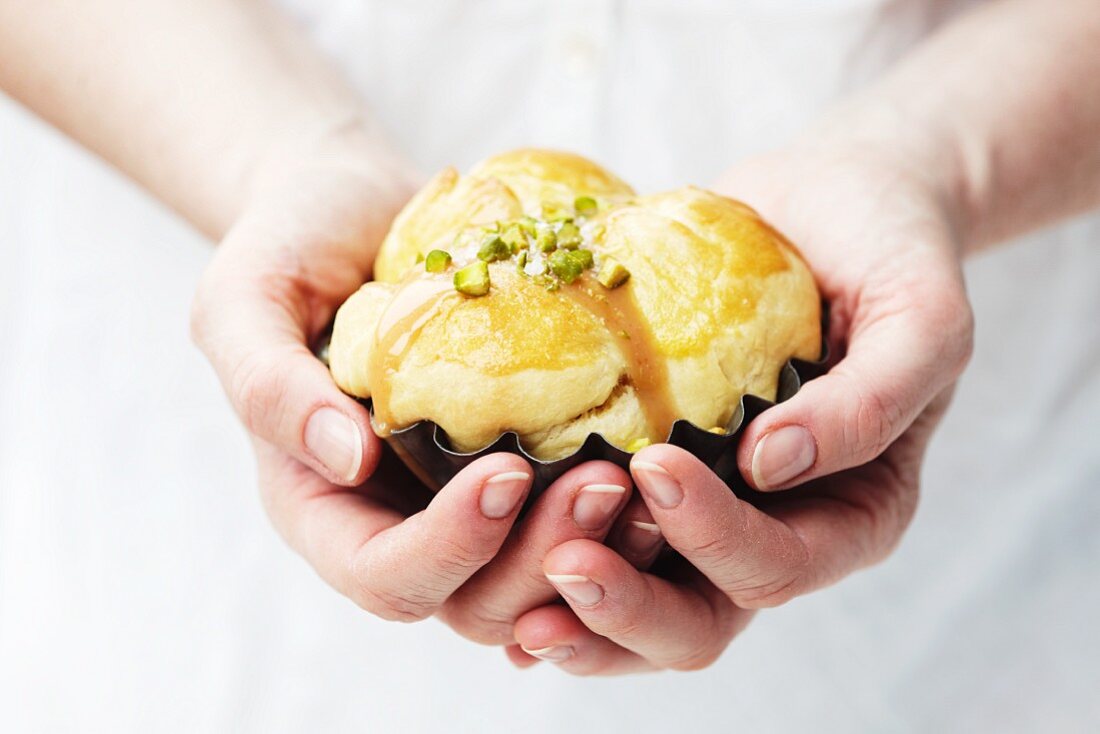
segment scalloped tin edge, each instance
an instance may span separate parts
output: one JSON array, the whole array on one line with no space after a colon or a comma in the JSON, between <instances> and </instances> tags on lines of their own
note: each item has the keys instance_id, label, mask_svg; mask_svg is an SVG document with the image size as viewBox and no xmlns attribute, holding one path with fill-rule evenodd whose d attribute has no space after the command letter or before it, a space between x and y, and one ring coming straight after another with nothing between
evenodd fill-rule
<instances>
[{"instance_id":1,"label":"scalloped tin edge","mask_svg":"<svg viewBox=\"0 0 1100 734\"><path fill-rule=\"evenodd\" d=\"M539 460L525 451L516 432L506 432L488 445L476 451L462 452L453 449L444 430L432 421L422 421L391 433L386 442L407 467L435 492L466 466L491 453L507 452L519 455L529 462L535 473L530 498L535 497L566 472L584 462L602 459L627 469L632 454L611 444L599 433L590 434L582 445L571 455L551 461ZM698 458L720 477L738 496L753 502L762 495L748 487L737 468L736 452L742 428L766 409L793 396L805 382L824 373L828 362L827 325L823 312L823 342L821 356L817 361L788 360L780 370L777 400L773 402L753 395L743 395L724 435L712 433L682 419L675 422L665 443L683 448ZM374 416L369 399L365 404Z\"/></svg>"}]
</instances>

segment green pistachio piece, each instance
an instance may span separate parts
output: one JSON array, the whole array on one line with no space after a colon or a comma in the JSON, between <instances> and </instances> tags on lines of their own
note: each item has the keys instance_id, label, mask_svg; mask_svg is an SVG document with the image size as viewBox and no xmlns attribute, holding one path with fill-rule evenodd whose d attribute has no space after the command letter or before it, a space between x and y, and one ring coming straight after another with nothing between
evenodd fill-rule
<instances>
[{"instance_id":1,"label":"green pistachio piece","mask_svg":"<svg viewBox=\"0 0 1100 734\"><path fill-rule=\"evenodd\" d=\"M537 233L536 240L536 245L541 252L548 253L553 251L557 246L556 235L551 229L542 229Z\"/></svg>"},{"instance_id":2,"label":"green pistachio piece","mask_svg":"<svg viewBox=\"0 0 1100 734\"><path fill-rule=\"evenodd\" d=\"M487 263L479 260L459 270L455 273L453 281L455 289L462 294L470 296L483 296L489 293L490 287L489 269Z\"/></svg>"},{"instance_id":3,"label":"green pistachio piece","mask_svg":"<svg viewBox=\"0 0 1100 734\"><path fill-rule=\"evenodd\" d=\"M519 220L517 224L528 237L533 238L537 237L537 221L532 217L526 215Z\"/></svg>"},{"instance_id":4,"label":"green pistachio piece","mask_svg":"<svg viewBox=\"0 0 1100 734\"><path fill-rule=\"evenodd\" d=\"M418 252L416 258L416 264L419 264L425 261L425 257L423 253L422 252Z\"/></svg>"},{"instance_id":5,"label":"green pistachio piece","mask_svg":"<svg viewBox=\"0 0 1100 734\"><path fill-rule=\"evenodd\" d=\"M587 196L576 197L574 204L574 209L579 216L588 217L595 215L598 211L598 204L594 198Z\"/></svg>"},{"instance_id":6,"label":"green pistachio piece","mask_svg":"<svg viewBox=\"0 0 1100 734\"><path fill-rule=\"evenodd\" d=\"M651 445L651 440L645 437L641 437L633 440L627 445L626 450L629 453L635 453L648 446Z\"/></svg>"},{"instance_id":7,"label":"green pistachio piece","mask_svg":"<svg viewBox=\"0 0 1100 734\"><path fill-rule=\"evenodd\" d=\"M582 241L580 230L572 221L567 221L562 223L557 233L557 241L558 247L565 249L574 249L580 245Z\"/></svg>"},{"instance_id":8,"label":"green pistachio piece","mask_svg":"<svg viewBox=\"0 0 1100 734\"><path fill-rule=\"evenodd\" d=\"M425 264L425 271L433 273L439 273L443 272L448 268L452 261L451 255L445 251L436 249L429 252L424 260Z\"/></svg>"},{"instance_id":9,"label":"green pistachio piece","mask_svg":"<svg viewBox=\"0 0 1100 734\"><path fill-rule=\"evenodd\" d=\"M490 234L483 240L482 244L477 253L477 257L484 262L492 262L509 258L512 253L511 248L498 236L494 234Z\"/></svg>"},{"instance_id":10,"label":"green pistachio piece","mask_svg":"<svg viewBox=\"0 0 1100 734\"><path fill-rule=\"evenodd\" d=\"M528 260L528 250L521 250L517 256L517 272L523 273Z\"/></svg>"},{"instance_id":11,"label":"green pistachio piece","mask_svg":"<svg viewBox=\"0 0 1100 734\"><path fill-rule=\"evenodd\" d=\"M604 258L597 276L597 281L606 288L611 289L616 288L626 282L630 276L630 271L618 261L614 258L609 256Z\"/></svg>"},{"instance_id":12,"label":"green pistachio piece","mask_svg":"<svg viewBox=\"0 0 1100 734\"><path fill-rule=\"evenodd\" d=\"M558 250L549 255L548 262L551 271L566 284L571 284L579 278L583 272L584 268L578 258L573 257L573 253L562 250Z\"/></svg>"},{"instance_id":13,"label":"green pistachio piece","mask_svg":"<svg viewBox=\"0 0 1100 734\"><path fill-rule=\"evenodd\" d=\"M525 233L518 223L514 223L506 226L501 233L500 238L509 248L512 254L517 253L528 245Z\"/></svg>"},{"instance_id":14,"label":"green pistachio piece","mask_svg":"<svg viewBox=\"0 0 1100 734\"><path fill-rule=\"evenodd\" d=\"M571 257L581 264L582 269L587 269L592 268L594 263L592 250L580 248L579 249L571 251L569 253Z\"/></svg>"}]
</instances>

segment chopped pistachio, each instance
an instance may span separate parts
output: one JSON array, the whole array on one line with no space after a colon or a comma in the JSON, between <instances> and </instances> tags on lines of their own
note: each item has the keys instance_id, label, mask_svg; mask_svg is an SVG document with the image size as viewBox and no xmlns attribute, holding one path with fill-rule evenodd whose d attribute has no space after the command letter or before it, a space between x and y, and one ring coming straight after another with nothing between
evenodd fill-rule
<instances>
[{"instance_id":1,"label":"chopped pistachio","mask_svg":"<svg viewBox=\"0 0 1100 734\"><path fill-rule=\"evenodd\" d=\"M629 270L613 257L608 256L604 258L597 277L598 282L606 288L611 289L618 287L624 283L629 279L630 275Z\"/></svg>"},{"instance_id":2,"label":"chopped pistachio","mask_svg":"<svg viewBox=\"0 0 1100 734\"><path fill-rule=\"evenodd\" d=\"M490 282L489 271L487 263L479 260L459 270L455 273L453 281L455 289L459 292L469 296L484 296L490 291Z\"/></svg>"},{"instance_id":3,"label":"chopped pistachio","mask_svg":"<svg viewBox=\"0 0 1100 734\"><path fill-rule=\"evenodd\" d=\"M594 263L592 250L580 248L569 253L576 261L580 263L583 269L587 269L592 268Z\"/></svg>"},{"instance_id":4,"label":"chopped pistachio","mask_svg":"<svg viewBox=\"0 0 1100 734\"><path fill-rule=\"evenodd\" d=\"M642 437L633 440L627 445L626 450L629 453L635 453L652 444L651 443L650 438Z\"/></svg>"},{"instance_id":5,"label":"chopped pistachio","mask_svg":"<svg viewBox=\"0 0 1100 734\"><path fill-rule=\"evenodd\" d=\"M576 197L574 204L574 209L579 216L588 217L595 215L598 211L598 204L594 198L587 196Z\"/></svg>"},{"instance_id":6,"label":"chopped pistachio","mask_svg":"<svg viewBox=\"0 0 1100 734\"><path fill-rule=\"evenodd\" d=\"M557 245L555 233L549 229L542 229L538 231L536 238L536 247L541 251L545 253L553 251Z\"/></svg>"},{"instance_id":7,"label":"chopped pistachio","mask_svg":"<svg viewBox=\"0 0 1100 734\"><path fill-rule=\"evenodd\" d=\"M420 264L420 263L425 261L425 257L423 253L422 252L418 252L416 258L416 264Z\"/></svg>"},{"instance_id":8,"label":"chopped pistachio","mask_svg":"<svg viewBox=\"0 0 1100 734\"><path fill-rule=\"evenodd\" d=\"M517 272L523 273L528 260L528 250L521 250L517 256Z\"/></svg>"},{"instance_id":9,"label":"chopped pistachio","mask_svg":"<svg viewBox=\"0 0 1100 734\"><path fill-rule=\"evenodd\" d=\"M535 238L537 235L537 220L530 216L525 216L519 220L517 224L528 237Z\"/></svg>"},{"instance_id":10,"label":"chopped pistachio","mask_svg":"<svg viewBox=\"0 0 1100 734\"><path fill-rule=\"evenodd\" d=\"M509 247L511 253L515 254L527 246L527 240L523 230L517 222L504 227L499 238Z\"/></svg>"},{"instance_id":11,"label":"chopped pistachio","mask_svg":"<svg viewBox=\"0 0 1100 734\"><path fill-rule=\"evenodd\" d=\"M440 273L445 271L449 266L452 260L451 255L445 251L436 249L429 252L424 260L425 264L425 271L433 273Z\"/></svg>"},{"instance_id":12,"label":"chopped pistachio","mask_svg":"<svg viewBox=\"0 0 1100 734\"><path fill-rule=\"evenodd\" d=\"M557 291L560 287L560 281L552 276L545 274L538 274L533 277L533 281L538 285L542 286L548 291Z\"/></svg>"},{"instance_id":13,"label":"chopped pistachio","mask_svg":"<svg viewBox=\"0 0 1100 734\"><path fill-rule=\"evenodd\" d=\"M582 241L580 230L572 221L564 221L561 225L557 233L557 241L558 247L565 249L573 249L579 246Z\"/></svg>"},{"instance_id":14,"label":"chopped pistachio","mask_svg":"<svg viewBox=\"0 0 1100 734\"><path fill-rule=\"evenodd\" d=\"M584 269L581 263L577 258L573 257L571 252L563 250L557 250L550 255L548 259L550 270L566 284L570 284L577 280L582 274Z\"/></svg>"},{"instance_id":15,"label":"chopped pistachio","mask_svg":"<svg viewBox=\"0 0 1100 734\"><path fill-rule=\"evenodd\" d=\"M509 246L498 236L490 233L483 241L477 253L477 257L484 262L492 262L509 258L512 252Z\"/></svg>"}]
</instances>

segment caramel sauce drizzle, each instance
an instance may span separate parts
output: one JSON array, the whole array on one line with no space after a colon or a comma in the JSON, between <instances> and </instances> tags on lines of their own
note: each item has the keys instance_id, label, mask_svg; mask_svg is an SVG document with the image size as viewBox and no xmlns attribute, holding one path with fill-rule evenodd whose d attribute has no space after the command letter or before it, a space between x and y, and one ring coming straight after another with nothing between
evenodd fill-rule
<instances>
[{"instance_id":1,"label":"caramel sauce drizzle","mask_svg":"<svg viewBox=\"0 0 1100 734\"><path fill-rule=\"evenodd\" d=\"M618 288L605 289L587 272L576 284L562 287L559 292L591 312L603 321L627 362L627 376L634 388L651 434L662 440L668 436L673 424L678 417L670 394L667 364L659 350L648 322L643 316L631 291L629 281Z\"/></svg>"},{"instance_id":2,"label":"caramel sauce drizzle","mask_svg":"<svg viewBox=\"0 0 1100 734\"><path fill-rule=\"evenodd\" d=\"M399 288L396 295L381 316L376 330L375 341L368 363L368 384L371 394L373 409L373 429L378 436L385 438L393 432L393 416L391 410L392 378L416 337L427 322L436 315L443 303L450 297L461 297L454 289L449 272L442 277L423 278L422 274L415 271Z\"/></svg>"}]
</instances>

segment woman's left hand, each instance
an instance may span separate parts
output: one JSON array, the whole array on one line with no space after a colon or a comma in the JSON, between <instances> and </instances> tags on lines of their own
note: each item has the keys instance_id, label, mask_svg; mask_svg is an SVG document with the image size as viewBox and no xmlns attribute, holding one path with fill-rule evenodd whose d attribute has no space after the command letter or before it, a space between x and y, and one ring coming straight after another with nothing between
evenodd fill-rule
<instances>
[{"instance_id":1,"label":"woman's left hand","mask_svg":"<svg viewBox=\"0 0 1100 734\"><path fill-rule=\"evenodd\" d=\"M759 608L771 607L831 583L886 556L895 547L915 511L923 452L970 352L973 326L946 201L950 198L949 166L914 165L897 146L822 142L738 166L716 188L752 204L799 244L831 308L830 340L841 357L827 374L807 384L791 399L764 412L746 428L738 453L740 472L754 488L774 493L756 507L743 501L691 454L667 445L651 446L632 457L631 472L645 503L635 500L623 514L640 524L621 524L609 546L583 539L559 545L546 557L542 569L569 604L535 609L517 621L513 663L540 657L558 662L568 672L612 674L654 668L695 669L712 663ZM627 535L647 528L659 533L680 556L656 574L618 551Z\"/></svg>"},{"instance_id":2,"label":"woman's left hand","mask_svg":"<svg viewBox=\"0 0 1100 734\"><path fill-rule=\"evenodd\" d=\"M610 675L659 669L694 670L713 664L737 634L746 627L757 609L777 606L883 558L896 546L917 504L920 456L950 397L946 392L876 462L814 481L794 491L775 495L775 503L759 509L737 498L727 485L691 454L670 445L651 446L635 455L630 469L646 503L635 501L623 512L628 522L653 523L679 556L657 575L635 567L620 540L627 526L621 520L611 546L589 540L575 540L556 547L543 562L544 571L569 605L543 606L519 618L514 631L518 645L508 650L513 662L530 661L532 655L554 662L570 673Z\"/></svg>"}]
</instances>

